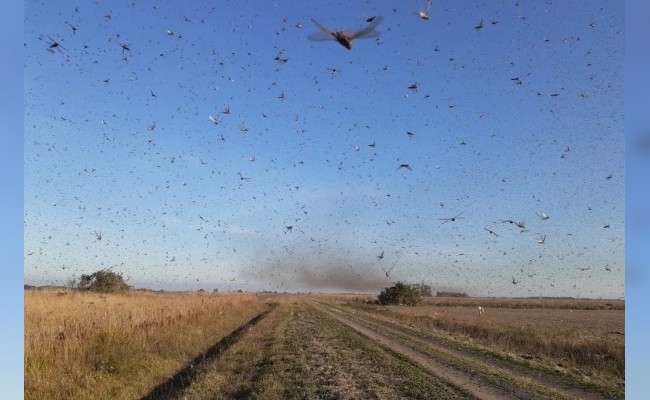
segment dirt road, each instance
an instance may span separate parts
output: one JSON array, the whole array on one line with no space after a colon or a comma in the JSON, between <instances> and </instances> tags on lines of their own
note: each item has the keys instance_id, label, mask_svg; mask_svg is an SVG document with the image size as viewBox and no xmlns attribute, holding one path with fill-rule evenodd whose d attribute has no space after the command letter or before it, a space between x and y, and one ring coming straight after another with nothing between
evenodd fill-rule
<instances>
[{"instance_id":1,"label":"dirt road","mask_svg":"<svg viewBox=\"0 0 650 400\"><path fill-rule=\"evenodd\" d=\"M192 399L238 399L242 398L283 399L595 399L611 398L601 393L571 383L556 375L543 373L457 346L447 341L421 335L407 327L390 324L370 314L331 304L312 300L301 300L279 306L249 322L221 352L202 362L194 361L192 366L193 382L165 393L161 387L156 394L161 398Z\"/></svg>"},{"instance_id":2,"label":"dirt road","mask_svg":"<svg viewBox=\"0 0 650 400\"><path fill-rule=\"evenodd\" d=\"M362 335L394 351L404 355L426 368L434 375L441 378L481 399L546 398L603 399L609 398L595 391L590 391L569 384L559 377L528 370L519 365L513 365L501 360L493 359L481 354L457 348L450 347L448 343L437 341L430 337L424 338L405 329L398 329L374 320L368 315L362 315L358 312L352 315L330 305L311 302L311 305Z\"/></svg>"}]
</instances>

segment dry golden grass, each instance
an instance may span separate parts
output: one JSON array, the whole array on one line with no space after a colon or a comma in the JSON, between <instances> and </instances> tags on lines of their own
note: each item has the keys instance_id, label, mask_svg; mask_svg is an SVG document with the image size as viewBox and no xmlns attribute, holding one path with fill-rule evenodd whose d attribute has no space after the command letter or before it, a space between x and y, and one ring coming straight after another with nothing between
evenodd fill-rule
<instances>
[{"instance_id":1,"label":"dry golden grass","mask_svg":"<svg viewBox=\"0 0 650 400\"><path fill-rule=\"evenodd\" d=\"M625 300L605 300L583 299L568 299L562 298L558 299L516 298L500 298L448 297L426 297L422 299L424 305L441 306L466 307L476 307L480 306L485 307L518 309L534 309L538 308L549 309L603 310L625 310Z\"/></svg>"},{"instance_id":2,"label":"dry golden grass","mask_svg":"<svg viewBox=\"0 0 650 400\"><path fill-rule=\"evenodd\" d=\"M165 380L185 365L188 361L255 316L268 308L267 303L276 299L268 295L193 293L158 293L136 292L109 295L71 291L43 290L25 291L25 399L117 399L142 397L153 387Z\"/></svg>"}]
</instances>

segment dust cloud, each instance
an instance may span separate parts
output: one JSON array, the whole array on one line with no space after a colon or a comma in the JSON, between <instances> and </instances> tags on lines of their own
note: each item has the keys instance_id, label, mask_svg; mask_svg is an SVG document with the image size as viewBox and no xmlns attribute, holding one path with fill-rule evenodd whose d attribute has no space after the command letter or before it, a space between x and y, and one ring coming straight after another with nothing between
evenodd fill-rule
<instances>
[{"instance_id":1,"label":"dust cloud","mask_svg":"<svg viewBox=\"0 0 650 400\"><path fill-rule=\"evenodd\" d=\"M331 266L326 268L314 270L310 269L299 270L296 278L296 282L305 285L309 288L315 290L323 290L327 289L348 292L380 292L384 287L389 286L391 282L389 278L382 279L375 273L360 274L351 267L336 266L336 267Z\"/></svg>"},{"instance_id":2,"label":"dust cloud","mask_svg":"<svg viewBox=\"0 0 650 400\"><path fill-rule=\"evenodd\" d=\"M256 270L257 279L268 285L290 291L312 291L370 293L378 293L398 280L391 277L386 277L379 267L365 264L341 260L331 261L300 261L292 260L278 261Z\"/></svg>"}]
</instances>

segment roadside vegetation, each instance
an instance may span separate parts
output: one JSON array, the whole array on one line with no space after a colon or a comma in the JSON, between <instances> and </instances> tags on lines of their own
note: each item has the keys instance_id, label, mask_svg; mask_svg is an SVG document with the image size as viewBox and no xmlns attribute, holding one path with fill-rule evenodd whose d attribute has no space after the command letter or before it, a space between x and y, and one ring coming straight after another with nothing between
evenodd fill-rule
<instances>
[{"instance_id":1,"label":"roadside vegetation","mask_svg":"<svg viewBox=\"0 0 650 400\"><path fill-rule=\"evenodd\" d=\"M72 281L71 284L78 289L104 293L113 293L124 292L130 290L130 286L125 282L122 275L113 271L104 269L95 272L91 274L82 274L77 282Z\"/></svg>"},{"instance_id":2,"label":"roadside vegetation","mask_svg":"<svg viewBox=\"0 0 650 400\"><path fill-rule=\"evenodd\" d=\"M418 287L401 282L398 282L393 286L385 288L378 296L379 303L383 305L402 305L415 306L422 301L422 294Z\"/></svg>"},{"instance_id":3,"label":"roadside vegetation","mask_svg":"<svg viewBox=\"0 0 650 400\"><path fill-rule=\"evenodd\" d=\"M121 294L107 294L69 290L27 290L25 294L25 340L24 361L25 399L115 399L138 398L147 394L149 390L175 373L189 361L241 325L269 308L268 303L275 300L266 295L244 294L170 293L129 292Z\"/></svg>"}]
</instances>

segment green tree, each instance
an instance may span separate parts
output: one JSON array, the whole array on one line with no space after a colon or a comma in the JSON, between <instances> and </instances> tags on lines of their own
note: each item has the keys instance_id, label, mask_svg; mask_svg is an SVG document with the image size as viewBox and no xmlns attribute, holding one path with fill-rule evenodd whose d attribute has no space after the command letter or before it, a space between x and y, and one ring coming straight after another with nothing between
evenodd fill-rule
<instances>
[{"instance_id":1,"label":"green tree","mask_svg":"<svg viewBox=\"0 0 650 400\"><path fill-rule=\"evenodd\" d=\"M421 299L421 294L419 290L412 285L406 284L398 281L394 286L385 288L378 296L379 302L383 305L405 305L414 306L418 304Z\"/></svg>"},{"instance_id":2,"label":"green tree","mask_svg":"<svg viewBox=\"0 0 650 400\"><path fill-rule=\"evenodd\" d=\"M129 290L130 286L124 282L122 275L109 270L100 270L88 275L82 274L78 281L77 286L79 289L99 292L121 292Z\"/></svg>"}]
</instances>

